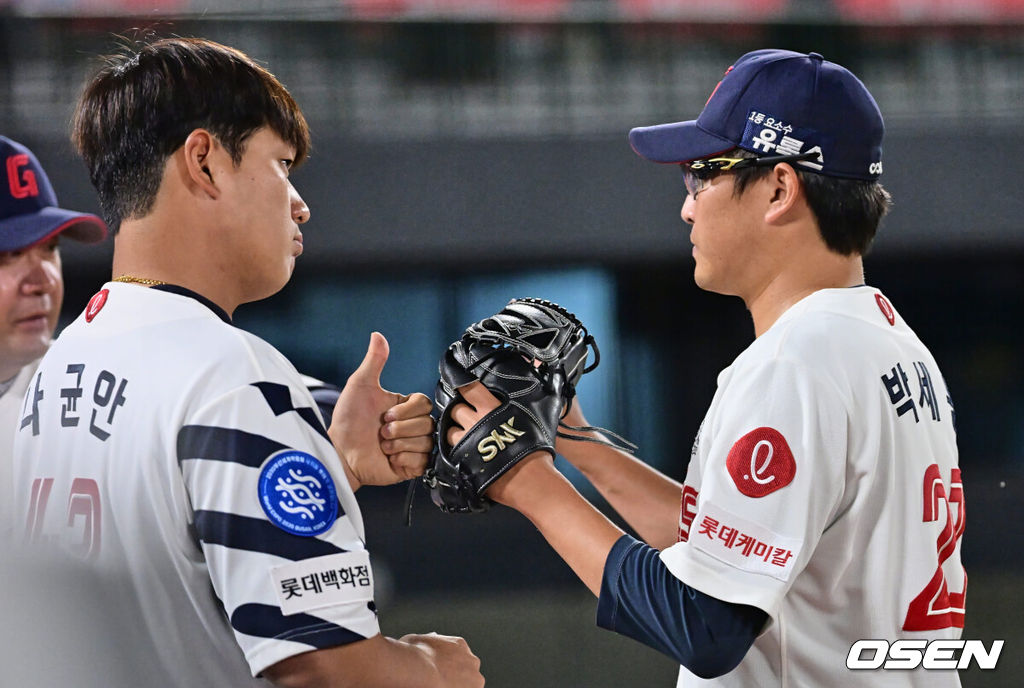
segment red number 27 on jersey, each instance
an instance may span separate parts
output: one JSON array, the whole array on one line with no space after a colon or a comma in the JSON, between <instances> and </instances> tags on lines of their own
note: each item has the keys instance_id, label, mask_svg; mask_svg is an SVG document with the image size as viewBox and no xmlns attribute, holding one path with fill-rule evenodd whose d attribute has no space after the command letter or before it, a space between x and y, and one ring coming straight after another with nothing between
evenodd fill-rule
<instances>
[{"instance_id":1,"label":"red number 27 on jersey","mask_svg":"<svg viewBox=\"0 0 1024 688\"><path fill-rule=\"evenodd\" d=\"M909 605L903 627L904 631L926 631L954 627L963 628L965 614L966 572L964 576L963 589L958 592L949 592L943 565L953 554L964 530L965 522L964 497L960 470L956 467L951 470L950 490L947 496L938 465L932 463L925 472L923 487L924 503L923 521L927 523L936 521L941 517L945 517L945 524L937 539L938 566L936 572L926 586ZM955 520L952 511L953 504L957 506Z\"/></svg>"}]
</instances>

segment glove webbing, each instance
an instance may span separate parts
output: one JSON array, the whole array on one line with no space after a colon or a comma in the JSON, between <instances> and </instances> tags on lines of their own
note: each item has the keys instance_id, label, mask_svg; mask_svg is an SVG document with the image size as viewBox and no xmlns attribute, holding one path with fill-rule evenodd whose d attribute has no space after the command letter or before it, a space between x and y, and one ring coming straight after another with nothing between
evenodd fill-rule
<instances>
[{"instance_id":1,"label":"glove webbing","mask_svg":"<svg viewBox=\"0 0 1024 688\"><path fill-rule=\"evenodd\" d=\"M541 353L536 346L521 338L509 335L491 328L481 326L484 321L495 319L493 317L469 326L466 330L466 334L472 335L474 339L485 343L500 344L513 348L532 358L548 363L558 359L558 355L550 354L546 356ZM549 310L553 310L569 320L581 331L584 337L583 341L593 349L595 355L595 359L593 364L584 368L580 376L595 369L598 365L600 360L600 354L594 338L575 314L556 303L545 299L529 297L512 300L509 305L516 302L530 304ZM565 371L571 376L575 371Z\"/></svg>"}]
</instances>

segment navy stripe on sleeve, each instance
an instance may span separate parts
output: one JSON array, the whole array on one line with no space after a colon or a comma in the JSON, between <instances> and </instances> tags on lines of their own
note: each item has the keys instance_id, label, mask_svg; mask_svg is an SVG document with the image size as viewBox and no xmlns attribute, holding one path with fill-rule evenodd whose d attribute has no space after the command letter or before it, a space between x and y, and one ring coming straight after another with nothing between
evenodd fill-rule
<instances>
[{"instance_id":1,"label":"navy stripe on sleeve","mask_svg":"<svg viewBox=\"0 0 1024 688\"><path fill-rule=\"evenodd\" d=\"M760 608L719 600L686 585L670 572L661 560L657 550L625 534L614 545L606 561L599 600L597 622L599 626L634 639L673 658L700 678L711 678L727 674L741 662L769 617Z\"/></svg>"},{"instance_id":2,"label":"navy stripe on sleeve","mask_svg":"<svg viewBox=\"0 0 1024 688\"><path fill-rule=\"evenodd\" d=\"M234 462L246 466L256 468L260 467L268 456L288 447L263 436L235 429L211 426L195 425L186 425L179 430L177 438L177 450L179 463L187 460L198 459Z\"/></svg>"},{"instance_id":3,"label":"navy stripe on sleeve","mask_svg":"<svg viewBox=\"0 0 1024 688\"><path fill-rule=\"evenodd\" d=\"M282 384L264 381L251 384L259 390L276 416L293 411L297 413L304 421L325 438L329 439L325 429L323 421L318 410L310 407L301 407L297 408L293 405L289 387Z\"/></svg>"},{"instance_id":4,"label":"navy stripe on sleeve","mask_svg":"<svg viewBox=\"0 0 1024 688\"><path fill-rule=\"evenodd\" d=\"M278 607L268 605L251 603L241 605L232 613L230 621L233 628L238 631L252 636L299 642L316 649L321 649L350 643L365 639L364 636L315 616L303 613L284 616Z\"/></svg>"},{"instance_id":5,"label":"navy stripe on sleeve","mask_svg":"<svg viewBox=\"0 0 1024 688\"><path fill-rule=\"evenodd\" d=\"M293 535L273 525L267 520L214 511L200 510L194 514L194 526L202 543L220 545L235 549L265 553L294 561L340 553L346 551L329 542L312 537L305 537Z\"/></svg>"}]
</instances>

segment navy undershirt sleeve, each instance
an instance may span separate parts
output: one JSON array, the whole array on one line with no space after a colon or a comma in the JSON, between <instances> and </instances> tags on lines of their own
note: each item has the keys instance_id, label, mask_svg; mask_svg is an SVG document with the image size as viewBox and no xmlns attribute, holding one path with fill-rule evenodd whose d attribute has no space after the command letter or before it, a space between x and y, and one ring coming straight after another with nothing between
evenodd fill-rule
<instances>
[{"instance_id":1,"label":"navy undershirt sleeve","mask_svg":"<svg viewBox=\"0 0 1024 688\"><path fill-rule=\"evenodd\" d=\"M723 675L736 667L754 642L768 618L765 612L756 607L722 601L688 586L674 576L661 561L658 550L624 534L614 545L605 564L597 615L597 625L632 638L673 658L698 677L709 678Z\"/></svg>"}]
</instances>

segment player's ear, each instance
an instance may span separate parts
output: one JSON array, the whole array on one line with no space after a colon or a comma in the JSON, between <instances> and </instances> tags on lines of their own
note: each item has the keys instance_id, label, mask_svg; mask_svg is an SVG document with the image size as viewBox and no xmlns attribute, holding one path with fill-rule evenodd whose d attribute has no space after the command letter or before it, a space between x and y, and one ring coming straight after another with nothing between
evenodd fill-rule
<instances>
[{"instance_id":1,"label":"player's ear","mask_svg":"<svg viewBox=\"0 0 1024 688\"><path fill-rule=\"evenodd\" d=\"M804 196L803 186L795 169L789 163L780 163L773 168L768 176L767 182L770 186L769 197L769 204L765 214L765 222L772 225L790 220L797 205Z\"/></svg>"},{"instance_id":2,"label":"player's ear","mask_svg":"<svg viewBox=\"0 0 1024 688\"><path fill-rule=\"evenodd\" d=\"M219 197L221 192L217 184L213 171L213 158L221 148L213 135L205 129L195 129L188 136L182 148L184 159L184 169L187 176L192 185L206 195L215 199Z\"/></svg>"}]
</instances>

